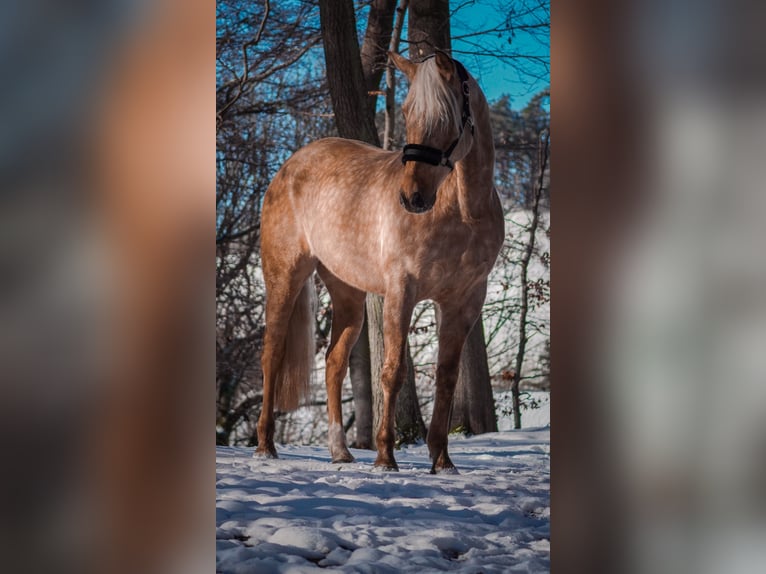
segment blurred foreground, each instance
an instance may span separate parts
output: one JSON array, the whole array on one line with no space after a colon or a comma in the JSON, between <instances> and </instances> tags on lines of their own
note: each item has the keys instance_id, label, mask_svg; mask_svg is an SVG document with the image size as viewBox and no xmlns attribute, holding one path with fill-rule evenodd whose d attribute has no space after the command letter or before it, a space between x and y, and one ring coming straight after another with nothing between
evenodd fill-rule
<instances>
[{"instance_id":1,"label":"blurred foreground","mask_svg":"<svg viewBox=\"0 0 766 574\"><path fill-rule=\"evenodd\" d=\"M552 570L658 573L754 572L766 565L766 374L766 262L762 253L766 240L766 95L762 63L766 44L755 22L763 22L763 4L682 1L674 3L591 4L554 8L552 114L558 149L552 171L556 189L567 188L552 201L553 240L556 257L552 282L553 397Z\"/></svg>"},{"instance_id":2,"label":"blurred foreground","mask_svg":"<svg viewBox=\"0 0 766 574\"><path fill-rule=\"evenodd\" d=\"M212 412L212 351L214 134L213 3L166 0L156 3L108 2L79 4L27 2L4 8L0 33L3 50L3 94L0 118L1 243L0 358L4 373L0 406L10 460L4 462L3 563L8 572L211 572L213 568L213 439L209 429Z\"/></svg>"}]
</instances>

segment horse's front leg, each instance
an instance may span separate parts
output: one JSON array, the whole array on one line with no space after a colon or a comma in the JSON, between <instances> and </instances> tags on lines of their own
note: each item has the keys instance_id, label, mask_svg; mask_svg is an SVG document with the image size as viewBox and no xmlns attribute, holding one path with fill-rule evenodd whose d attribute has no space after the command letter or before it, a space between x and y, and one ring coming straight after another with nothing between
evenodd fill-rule
<instances>
[{"instance_id":1,"label":"horse's front leg","mask_svg":"<svg viewBox=\"0 0 766 574\"><path fill-rule=\"evenodd\" d=\"M452 402L457 381L461 353L468 334L478 318L484 301L485 286L473 294L468 301L451 302L440 305L441 317L439 332L439 344L436 377L436 394L432 418L427 438L430 455L433 462L431 472L454 471L455 468L449 457L447 447Z\"/></svg>"},{"instance_id":2,"label":"horse's front leg","mask_svg":"<svg viewBox=\"0 0 766 574\"><path fill-rule=\"evenodd\" d=\"M405 358L407 333L414 305L412 298L405 288L399 292L394 293L388 292L384 300L383 315L385 358L381 378L383 401L382 414L376 438L377 455L375 466L390 470L399 470L393 454L395 435L395 418L397 397L406 377L406 365Z\"/></svg>"}]
</instances>

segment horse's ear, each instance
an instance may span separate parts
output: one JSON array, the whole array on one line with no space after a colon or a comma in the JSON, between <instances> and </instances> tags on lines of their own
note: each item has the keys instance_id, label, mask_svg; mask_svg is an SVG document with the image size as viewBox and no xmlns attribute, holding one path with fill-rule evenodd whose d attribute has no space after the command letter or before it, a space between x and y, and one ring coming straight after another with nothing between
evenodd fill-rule
<instances>
[{"instance_id":1,"label":"horse's ear","mask_svg":"<svg viewBox=\"0 0 766 574\"><path fill-rule=\"evenodd\" d=\"M435 50L435 58L439 72L444 78L447 81L451 80L455 72L455 67L452 59L446 52L439 50Z\"/></svg>"},{"instance_id":2,"label":"horse's ear","mask_svg":"<svg viewBox=\"0 0 766 574\"><path fill-rule=\"evenodd\" d=\"M409 80L412 80L415 74L416 69L417 65L406 58L397 53L389 51L388 54L395 67L407 76Z\"/></svg>"}]
</instances>

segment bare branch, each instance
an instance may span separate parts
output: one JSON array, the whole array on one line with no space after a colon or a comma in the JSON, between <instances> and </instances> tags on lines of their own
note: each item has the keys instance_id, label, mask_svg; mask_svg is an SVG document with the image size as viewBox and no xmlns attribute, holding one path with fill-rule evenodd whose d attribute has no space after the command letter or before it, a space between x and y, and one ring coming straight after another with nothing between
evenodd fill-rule
<instances>
[{"instance_id":1,"label":"bare branch","mask_svg":"<svg viewBox=\"0 0 766 574\"><path fill-rule=\"evenodd\" d=\"M386 96L385 119L383 149L387 150L391 149L395 125L395 111L396 107L395 96L395 78L392 65L389 57L389 60L385 75L386 81ZM392 33L389 51L394 53L398 53L405 12L408 6L408 0L400 0Z\"/></svg>"}]
</instances>

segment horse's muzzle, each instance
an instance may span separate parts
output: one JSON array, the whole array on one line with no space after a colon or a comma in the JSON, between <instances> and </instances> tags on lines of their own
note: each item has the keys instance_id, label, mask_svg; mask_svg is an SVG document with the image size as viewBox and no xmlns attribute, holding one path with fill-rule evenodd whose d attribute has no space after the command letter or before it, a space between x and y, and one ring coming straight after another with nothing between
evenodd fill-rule
<instances>
[{"instance_id":1,"label":"horse's muzzle","mask_svg":"<svg viewBox=\"0 0 766 574\"><path fill-rule=\"evenodd\" d=\"M400 191L400 203L408 212L415 213L422 213L430 210L433 206L434 202L427 203L419 192L415 192L409 200L404 193Z\"/></svg>"}]
</instances>

